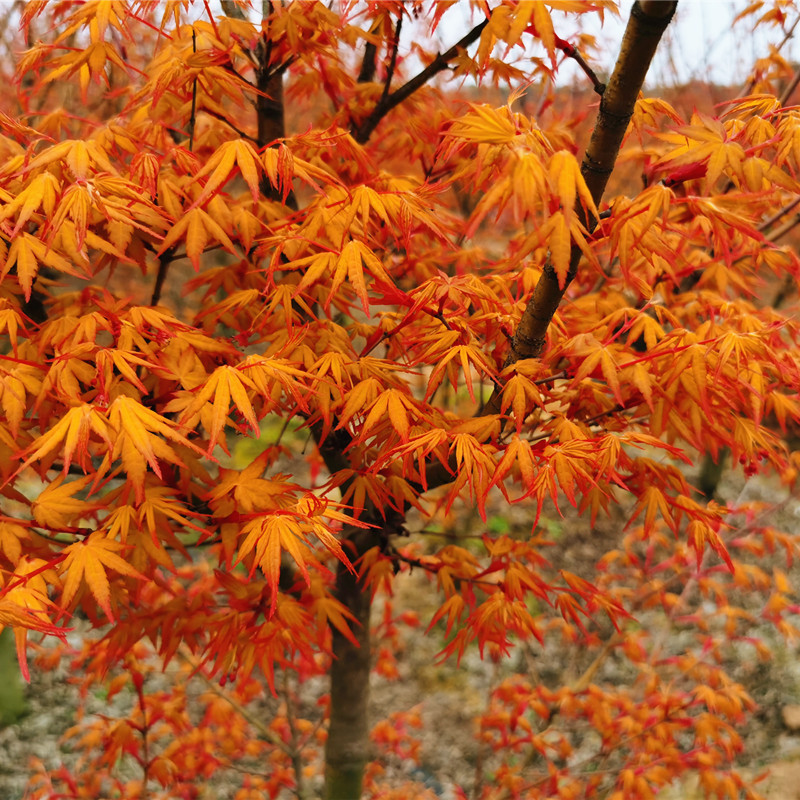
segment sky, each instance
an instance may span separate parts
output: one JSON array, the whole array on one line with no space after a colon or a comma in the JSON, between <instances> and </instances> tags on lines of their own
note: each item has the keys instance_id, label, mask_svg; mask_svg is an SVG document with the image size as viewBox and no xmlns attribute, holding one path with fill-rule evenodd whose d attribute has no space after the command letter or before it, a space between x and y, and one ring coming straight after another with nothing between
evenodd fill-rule
<instances>
[{"instance_id":1,"label":"sky","mask_svg":"<svg viewBox=\"0 0 800 800\"><path fill-rule=\"evenodd\" d=\"M726 85L745 84L750 69L756 60L768 54L770 43L777 44L784 38L784 31L776 26L760 26L754 30L755 22L771 4L767 3L762 11L732 24L738 13L750 3L731 0L679 0L677 12L656 54L648 79L649 85L683 83L693 78ZM607 18L603 33L616 42L620 42L633 2L627 0L621 4L621 19ZM789 60L797 60L800 53L800 24L795 34L781 49L781 54ZM798 8L789 22L790 27L800 12Z\"/></svg>"},{"instance_id":2,"label":"sky","mask_svg":"<svg viewBox=\"0 0 800 800\"><path fill-rule=\"evenodd\" d=\"M678 9L656 53L645 87L683 84L693 78L725 85L743 85L755 60L768 54L770 43L777 44L784 38L784 30L773 26L753 28L758 16L776 4L779 0L766 0L760 13L733 24L737 14L754 0L678 0ZM593 13L582 15L587 31L595 35L601 43L605 58L593 64L601 80L608 80L634 0L619 0L620 16L606 12L604 26L597 25L597 15ZM440 53L449 48L473 27L469 0L460 0L443 16L435 36ZM573 16L554 11L552 17L556 33L569 42L577 30ZM790 61L800 62L800 23L793 38L781 50L781 54ZM572 62L567 62L559 75L559 85L586 79ZM419 29L406 23L401 41L407 51ZM792 12L789 25L800 15L800 0ZM214 13L221 13L219 0L209 0ZM196 1L197 14L203 16L203 4ZM415 61L412 57L408 65L410 75L417 71L411 68ZM251 0L254 7L260 8L260 0ZM487 0L492 8L498 0Z\"/></svg>"},{"instance_id":3,"label":"sky","mask_svg":"<svg viewBox=\"0 0 800 800\"><path fill-rule=\"evenodd\" d=\"M677 12L657 52L645 86L682 84L693 78L728 85L745 84L753 61L769 53L769 43L778 44L785 34L780 28L771 26L753 29L759 13L732 24L738 13L749 5L749 0L679 0ZM621 0L619 18L606 12L604 25L588 24L586 29L598 37L607 56L606 63L596 63L600 77L605 80L611 70L634 0ZM442 50L455 43L469 28L469 3L463 0L444 17L437 34ZM569 41L577 28L570 18L556 11L552 16L556 33ZM800 24L795 35L780 51L789 60L800 61ZM558 80L569 82L579 74L577 68L567 63ZM596 23L596 14L586 14L585 19ZM800 13L799 7L790 20L790 25ZM761 13L774 4L768 1Z\"/></svg>"}]
</instances>

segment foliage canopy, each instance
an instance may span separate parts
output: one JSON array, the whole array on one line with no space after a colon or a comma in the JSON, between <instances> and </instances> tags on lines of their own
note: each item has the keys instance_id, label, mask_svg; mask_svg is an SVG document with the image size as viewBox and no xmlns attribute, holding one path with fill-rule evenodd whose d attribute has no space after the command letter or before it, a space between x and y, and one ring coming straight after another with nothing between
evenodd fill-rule
<instances>
[{"instance_id":1,"label":"foliage canopy","mask_svg":"<svg viewBox=\"0 0 800 800\"><path fill-rule=\"evenodd\" d=\"M741 95L709 114L673 107L666 99L629 95L632 115L613 113L618 83L608 83L586 158L585 92L555 89L563 58L595 63L592 37L560 38L556 31L616 10L606 0L471 3L472 27L449 49L435 50L456 11L449 2L264 2L263 15L233 1L215 15L207 3L91 0L25 3L21 20L29 45L16 64L16 91L0 114L0 332L0 624L14 628L23 673L31 632L62 638L78 614L101 632L74 658L88 685L108 679L108 696L130 693L128 719L90 718L72 732L85 756L74 768L38 772L31 797L197 797L197 785L233 767L242 773L235 799L311 795L328 729L328 797L346 797L337 780L353 781L371 797L425 796L422 788L390 787L365 749L368 670L396 678L405 630L419 620L393 605L393 589L426 574L437 605L424 622L442 638L442 658L478 653L504 666L477 724L483 768L470 797L649 797L690 769L715 797L753 796L733 765L742 743L736 728L754 703L725 669L730 652L769 656L763 625L795 635L793 587L775 552L791 562L799 543L744 503L722 503L688 465L725 460L794 487L799 463L785 436L800 419L798 325L791 309L800 264L782 240L797 221L800 113L777 88L792 73L776 48ZM674 4L637 3L619 61L645 70ZM467 501L487 520L507 503L531 508L527 529L440 538ZM567 682L536 680L513 661L551 646L574 648L581 672ZM559 555L579 515L615 530L600 542L597 565L571 564ZM378 722L371 735L382 752L416 759L416 709ZM783 3L753 4L745 15L788 32L798 13ZM311 678L332 671L330 706L309 710L297 701ZM553 543L539 520L565 512L563 538ZM262 680L280 700L261 718ZM622 155L597 133L617 125ZM400 52L401 32L416 25L411 53ZM370 639L370 605L378 595L382 610ZM166 684L157 671L165 662L178 675Z\"/></svg>"}]
</instances>

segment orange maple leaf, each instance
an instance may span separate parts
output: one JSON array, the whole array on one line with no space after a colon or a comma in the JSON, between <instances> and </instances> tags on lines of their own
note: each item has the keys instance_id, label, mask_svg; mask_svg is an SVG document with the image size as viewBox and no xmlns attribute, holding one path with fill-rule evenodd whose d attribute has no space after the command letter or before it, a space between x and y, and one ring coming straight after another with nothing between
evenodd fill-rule
<instances>
[{"instance_id":1,"label":"orange maple leaf","mask_svg":"<svg viewBox=\"0 0 800 800\"><path fill-rule=\"evenodd\" d=\"M125 548L120 542L107 538L102 531L95 531L87 538L66 547L63 552L65 557L60 566L60 572L64 580L61 602L63 607L68 607L76 595L82 584L86 585L110 621L114 621L111 598L111 589L106 570L113 570L117 573L145 580L145 576L140 573L117 554Z\"/></svg>"}]
</instances>

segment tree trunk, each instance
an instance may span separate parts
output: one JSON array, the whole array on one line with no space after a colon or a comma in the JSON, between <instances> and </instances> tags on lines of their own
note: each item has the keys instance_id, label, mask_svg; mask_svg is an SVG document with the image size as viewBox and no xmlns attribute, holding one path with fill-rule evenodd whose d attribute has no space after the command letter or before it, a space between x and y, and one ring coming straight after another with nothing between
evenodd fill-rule
<instances>
[{"instance_id":1,"label":"tree trunk","mask_svg":"<svg viewBox=\"0 0 800 800\"><path fill-rule=\"evenodd\" d=\"M350 625L358 644L354 644L333 627L333 660L330 673L330 721L326 750L326 800L356 800L361 796L364 771L368 759L369 737L368 705L371 661L370 630L371 591L365 588L355 575L340 563L338 567L335 596L357 619ZM352 543L356 552L349 554L353 562L376 544L375 533L359 530L350 531L346 541Z\"/></svg>"},{"instance_id":2,"label":"tree trunk","mask_svg":"<svg viewBox=\"0 0 800 800\"><path fill-rule=\"evenodd\" d=\"M368 714L370 663L370 593L349 570L339 564L335 596L355 618L352 628L357 644L353 643L334 629L330 692L330 720L326 754L326 800L358 800L362 793L364 770L369 758L369 727ZM614 72L606 89L582 170L594 198L598 203L614 164L629 120L657 45L678 3L641 0L634 4ZM538 355L543 347L545 332L566 288L559 288L554 269L546 269L517 331L511 360ZM355 133L356 141L364 142L387 111L417 88L413 80L402 89L389 95ZM353 562L386 538L378 532L352 529L344 532L343 541ZM336 447L335 436L329 435L320 446L321 455L332 473L350 465L342 447ZM483 24L472 31L458 46L465 47L480 34ZM574 276L580 255L576 247L569 273ZM500 402L496 392L484 413L496 413L492 407ZM259 111L259 120L273 116L266 107ZM379 518L373 509L365 510L365 517ZM384 524L384 534L396 526ZM585 223L593 227L596 221L587 219ZM317 442L322 441L318 431L314 431ZM273 101L279 97L272 87Z\"/></svg>"}]
</instances>

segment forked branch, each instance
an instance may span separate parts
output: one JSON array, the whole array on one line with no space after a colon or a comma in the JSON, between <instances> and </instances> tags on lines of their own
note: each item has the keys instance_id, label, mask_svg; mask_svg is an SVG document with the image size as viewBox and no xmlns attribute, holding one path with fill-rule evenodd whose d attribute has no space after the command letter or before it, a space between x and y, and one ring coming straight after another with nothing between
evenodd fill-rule
<instances>
[{"instance_id":1,"label":"forked branch","mask_svg":"<svg viewBox=\"0 0 800 800\"><path fill-rule=\"evenodd\" d=\"M639 0L633 6L614 71L602 97L595 126L581 166L581 171L595 203L599 204L617 158L620 148L648 69L658 44L677 7L677 2L658 2L654 0ZM547 330L567 288L576 275L582 251L573 244L568 272L562 286L550 259L546 265L512 339L506 366L520 360L539 356L544 349ZM496 390L480 413L486 415L500 413L501 390ZM582 221L591 233L598 222L583 209L578 208Z\"/></svg>"},{"instance_id":2,"label":"forked branch","mask_svg":"<svg viewBox=\"0 0 800 800\"><path fill-rule=\"evenodd\" d=\"M367 141L385 115L424 85L437 74L445 70L460 51L465 49L477 40L490 20L486 19L477 25L470 31L457 43L443 54L439 54L431 63L416 76L395 91L384 95L372 111L352 132L354 138L360 145Z\"/></svg>"}]
</instances>

